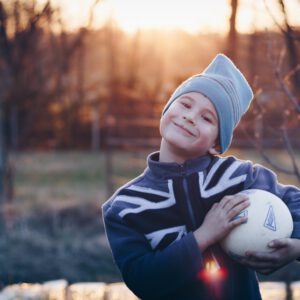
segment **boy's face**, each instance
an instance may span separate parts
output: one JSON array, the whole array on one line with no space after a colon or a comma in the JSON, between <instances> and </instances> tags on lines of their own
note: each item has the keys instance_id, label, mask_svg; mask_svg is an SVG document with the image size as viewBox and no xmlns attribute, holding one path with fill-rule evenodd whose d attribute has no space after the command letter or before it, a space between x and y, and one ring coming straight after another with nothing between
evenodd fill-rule
<instances>
[{"instance_id":1,"label":"boy's face","mask_svg":"<svg viewBox=\"0 0 300 300\"><path fill-rule=\"evenodd\" d=\"M168 148L181 156L184 160L201 156L209 153L216 154L216 146L218 143L218 116L214 106L208 98L201 94L196 92L189 92L177 98L162 117L160 121L160 132L164 143L168 143Z\"/></svg>"}]
</instances>

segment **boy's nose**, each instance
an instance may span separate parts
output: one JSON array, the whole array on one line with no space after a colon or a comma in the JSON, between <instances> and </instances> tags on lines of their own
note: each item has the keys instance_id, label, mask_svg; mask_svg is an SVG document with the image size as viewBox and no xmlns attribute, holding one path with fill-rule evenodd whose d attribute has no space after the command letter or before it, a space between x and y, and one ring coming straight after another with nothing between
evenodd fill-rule
<instances>
[{"instance_id":1,"label":"boy's nose","mask_svg":"<svg viewBox=\"0 0 300 300\"><path fill-rule=\"evenodd\" d=\"M189 116L183 116L183 119L187 122L193 125L195 125L195 122L193 117L188 115Z\"/></svg>"}]
</instances>

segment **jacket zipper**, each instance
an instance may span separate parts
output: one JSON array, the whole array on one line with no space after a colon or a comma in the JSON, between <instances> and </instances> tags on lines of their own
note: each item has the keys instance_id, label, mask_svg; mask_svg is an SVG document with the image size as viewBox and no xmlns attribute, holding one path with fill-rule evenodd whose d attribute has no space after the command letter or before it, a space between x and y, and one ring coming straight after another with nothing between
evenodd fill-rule
<instances>
[{"instance_id":1,"label":"jacket zipper","mask_svg":"<svg viewBox=\"0 0 300 300\"><path fill-rule=\"evenodd\" d=\"M189 198L189 194L188 183L186 177L183 176L183 188L187 205L188 208L188 212L192 223L193 228L191 229L194 230L197 228L195 216L193 212L193 210L190 197Z\"/></svg>"}]
</instances>

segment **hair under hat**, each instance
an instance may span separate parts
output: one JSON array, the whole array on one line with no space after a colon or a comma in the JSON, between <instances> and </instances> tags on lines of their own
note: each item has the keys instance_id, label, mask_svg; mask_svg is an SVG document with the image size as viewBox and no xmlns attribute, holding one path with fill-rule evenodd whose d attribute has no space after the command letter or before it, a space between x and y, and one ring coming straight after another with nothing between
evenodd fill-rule
<instances>
[{"instance_id":1,"label":"hair under hat","mask_svg":"<svg viewBox=\"0 0 300 300\"><path fill-rule=\"evenodd\" d=\"M224 153L228 148L231 143L233 132L240 120L242 116L247 110L253 98L253 94L252 90L244 76L229 58L223 54L218 54L204 71L200 74L195 75L189 78L180 85L171 96L163 110L163 114L167 111L171 104L180 96L186 93L193 92L199 92L208 98L213 104L218 115L219 123L219 134L221 153Z\"/></svg>"}]
</instances>

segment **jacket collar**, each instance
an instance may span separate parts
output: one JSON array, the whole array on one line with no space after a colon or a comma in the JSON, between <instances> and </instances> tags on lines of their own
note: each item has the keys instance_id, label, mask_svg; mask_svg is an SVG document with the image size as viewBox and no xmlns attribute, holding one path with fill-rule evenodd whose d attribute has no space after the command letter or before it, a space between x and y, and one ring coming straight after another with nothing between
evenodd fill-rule
<instances>
[{"instance_id":1,"label":"jacket collar","mask_svg":"<svg viewBox=\"0 0 300 300\"><path fill-rule=\"evenodd\" d=\"M147 159L148 165L148 173L149 171L157 178L166 179L178 176L185 176L190 174L196 172L206 169L212 160L213 156L207 155L192 159L185 161L182 165L175 162L168 163L166 162L159 162L159 152L154 152L149 155Z\"/></svg>"}]
</instances>

